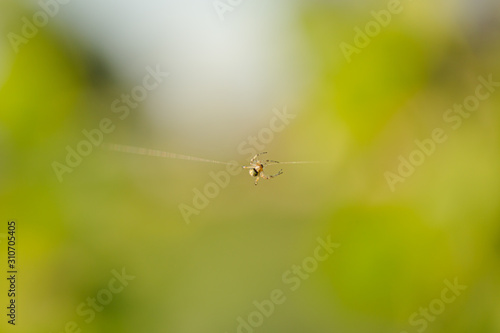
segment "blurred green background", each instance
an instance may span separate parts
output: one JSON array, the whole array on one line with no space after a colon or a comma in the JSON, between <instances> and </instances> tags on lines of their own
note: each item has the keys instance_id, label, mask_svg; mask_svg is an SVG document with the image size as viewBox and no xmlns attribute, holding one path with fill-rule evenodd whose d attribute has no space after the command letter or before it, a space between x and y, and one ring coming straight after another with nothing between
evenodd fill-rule
<instances>
[{"instance_id":1,"label":"blurred green background","mask_svg":"<svg viewBox=\"0 0 500 333\"><path fill-rule=\"evenodd\" d=\"M0 159L1 265L5 277L7 220L16 219L18 226L18 313L16 327L7 324L7 280L1 278L1 332L64 332L68 322L67 332L245 332L371 332L500 332L500 91L493 92L455 131L442 118L447 110L475 93L479 76L500 81L500 4L497 0L401 1L402 10L348 61L339 46L343 43L355 45L356 31L375 19L371 11L388 10L388 1L268 1L254 0L223 2L228 10L220 16L213 1L72 0L67 3L0 0ZM213 181L209 172L222 172L226 166L113 152L98 147L59 182L52 163L65 163L67 145L74 148L85 138L81 131L96 129L103 118L111 118L116 130L103 136L103 143L137 146L247 165L252 154L237 148L269 126L275 111L285 109L296 117L265 146L269 158L281 161L327 161L323 164L283 165L283 176L255 185L246 171L238 175L186 224L178 205L193 205L194 191ZM400 155L407 159L417 147L414 141L429 139L434 128L443 128L449 139L391 191L385 172L397 173ZM142 83L148 66L169 72L169 76L123 119L111 109L113 102ZM341 245L292 292L282 275L314 254L318 238L328 238ZM105 295L116 270L136 277L88 322L76 309L89 298ZM257 328L239 328L238 317L247 319L275 288L283 291L286 298ZM456 280L468 288L429 321L419 311L439 302L447 281ZM28 38L14 48L12 33L22 37L26 18L29 22L44 8L54 14Z\"/></svg>"}]
</instances>

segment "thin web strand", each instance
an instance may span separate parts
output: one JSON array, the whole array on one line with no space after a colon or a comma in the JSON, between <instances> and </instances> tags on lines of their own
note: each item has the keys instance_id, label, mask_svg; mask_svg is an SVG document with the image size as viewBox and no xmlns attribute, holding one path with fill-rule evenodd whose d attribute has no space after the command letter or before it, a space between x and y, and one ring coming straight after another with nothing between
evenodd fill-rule
<instances>
[{"instance_id":1,"label":"thin web strand","mask_svg":"<svg viewBox=\"0 0 500 333\"><path fill-rule=\"evenodd\" d=\"M326 163L330 163L332 162L318 161L299 161L283 162L275 161L270 163L266 163L267 165L280 164L319 164Z\"/></svg>"},{"instance_id":2,"label":"thin web strand","mask_svg":"<svg viewBox=\"0 0 500 333\"><path fill-rule=\"evenodd\" d=\"M219 164L228 165L232 165L232 163L225 162L207 159L186 155L167 152L153 149L130 146L117 144L104 144L102 148L112 151L141 155L173 159L186 160L200 162ZM296 161L284 162L274 161L266 165L279 164L313 164L330 163L332 162L318 161Z\"/></svg>"},{"instance_id":3,"label":"thin web strand","mask_svg":"<svg viewBox=\"0 0 500 333\"><path fill-rule=\"evenodd\" d=\"M184 160L217 164L232 165L231 163L212 160L191 156L173 153L152 149L136 147L124 145L116 144L107 144L102 146L105 149L118 152L141 155L159 157L164 158Z\"/></svg>"},{"instance_id":4,"label":"thin web strand","mask_svg":"<svg viewBox=\"0 0 500 333\"><path fill-rule=\"evenodd\" d=\"M292 162L279 162L279 164L313 164L326 163L330 163L332 162L316 161L296 161Z\"/></svg>"}]
</instances>

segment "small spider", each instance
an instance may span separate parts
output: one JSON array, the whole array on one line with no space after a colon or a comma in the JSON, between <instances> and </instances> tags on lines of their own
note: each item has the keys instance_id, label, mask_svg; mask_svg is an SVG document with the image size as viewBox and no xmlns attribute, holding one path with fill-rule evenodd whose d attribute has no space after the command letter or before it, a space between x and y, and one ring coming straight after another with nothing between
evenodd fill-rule
<instances>
[{"instance_id":1,"label":"small spider","mask_svg":"<svg viewBox=\"0 0 500 333\"><path fill-rule=\"evenodd\" d=\"M256 160L258 156L263 154L267 154L267 152L263 152L258 154L257 154L252 158L250 162L250 166L243 166L244 169L250 169L249 173L252 177L256 177L255 181L255 185L257 185L260 178L266 179L270 179L280 175L283 173L281 169L277 174L269 176L265 175L263 171L264 166L266 166L272 164L278 164L280 163L278 161L268 160L259 161L261 160Z\"/></svg>"}]
</instances>

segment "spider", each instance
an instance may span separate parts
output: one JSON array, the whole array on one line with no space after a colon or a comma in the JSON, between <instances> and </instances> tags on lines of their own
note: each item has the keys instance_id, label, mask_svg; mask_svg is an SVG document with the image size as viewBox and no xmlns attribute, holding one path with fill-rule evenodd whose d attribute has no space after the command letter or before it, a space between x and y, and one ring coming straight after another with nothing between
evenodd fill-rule
<instances>
[{"instance_id":1,"label":"spider","mask_svg":"<svg viewBox=\"0 0 500 333\"><path fill-rule=\"evenodd\" d=\"M263 168L268 165L273 164L279 164L279 162L278 161L268 160L257 160L257 157L263 154L267 154L267 152L257 153L250 161L250 166L243 166L244 169L250 169L249 173L252 177L256 177L255 181L255 185L257 185L260 178L266 179L270 179L280 175L283 173L281 169L277 174L269 176L265 175L263 171Z\"/></svg>"}]
</instances>

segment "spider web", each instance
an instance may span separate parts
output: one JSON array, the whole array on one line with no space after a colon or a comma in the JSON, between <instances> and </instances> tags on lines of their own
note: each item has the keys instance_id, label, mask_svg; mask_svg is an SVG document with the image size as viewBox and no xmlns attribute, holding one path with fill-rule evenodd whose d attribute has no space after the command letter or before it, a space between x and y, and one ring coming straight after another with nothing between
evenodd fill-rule
<instances>
[{"instance_id":1,"label":"spider web","mask_svg":"<svg viewBox=\"0 0 500 333\"><path fill-rule=\"evenodd\" d=\"M117 144L106 144L102 146L104 149L114 151L132 154L151 156L164 158L184 160L218 164L231 165L231 163L213 160L207 159L186 155L157 150L153 149L137 147Z\"/></svg>"},{"instance_id":2,"label":"spider web","mask_svg":"<svg viewBox=\"0 0 500 333\"><path fill-rule=\"evenodd\" d=\"M104 144L102 147L107 150L125 153L130 154L149 156L172 159L184 160L217 164L229 165L233 165L232 163L208 159L187 155L168 152L159 150L125 145L117 144ZM318 161L292 161L284 162L272 161L274 162L267 165L276 164L307 164L328 163L332 162Z\"/></svg>"}]
</instances>

